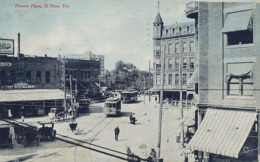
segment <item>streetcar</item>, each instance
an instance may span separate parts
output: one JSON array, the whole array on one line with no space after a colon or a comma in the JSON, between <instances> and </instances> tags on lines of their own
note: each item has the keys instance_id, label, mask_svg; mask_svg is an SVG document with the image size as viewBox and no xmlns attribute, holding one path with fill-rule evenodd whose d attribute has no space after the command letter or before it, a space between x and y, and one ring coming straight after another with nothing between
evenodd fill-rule
<instances>
[{"instance_id":1,"label":"streetcar","mask_svg":"<svg viewBox=\"0 0 260 162\"><path fill-rule=\"evenodd\" d=\"M106 100L104 104L103 110L105 115L107 116L112 115L118 116L120 114L121 110L121 99L117 97L113 97L106 99Z\"/></svg>"},{"instance_id":2,"label":"streetcar","mask_svg":"<svg viewBox=\"0 0 260 162\"><path fill-rule=\"evenodd\" d=\"M129 103L136 102L138 93L136 90L125 90L121 92L121 98L124 103Z\"/></svg>"}]
</instances>

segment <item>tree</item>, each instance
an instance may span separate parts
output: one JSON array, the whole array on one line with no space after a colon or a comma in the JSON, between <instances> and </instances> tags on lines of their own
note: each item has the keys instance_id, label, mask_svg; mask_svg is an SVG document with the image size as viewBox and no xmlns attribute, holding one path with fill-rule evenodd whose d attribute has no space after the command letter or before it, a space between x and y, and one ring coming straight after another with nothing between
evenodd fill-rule
<instances>
[{"instance_id":1,"label":"tree","mask_svg":"<svg viewBox=\"0 0 260 162\"><path fill-rule=\"evenodd\" d=\"M125 63L122 61L118 61L116 64L115 69L110 71L106 71L104 77L102 77L102 81L105 85L111 89L122 89L120 90L126 89L130 89L128 88L139 90L143 90L144 86L144 80L146 80L146 82L145 86L147 89L152 87L152 79L150 79L149 76L152 78L152 74L146 71L141 71L134 65L130 63Z\"/></svg>"}]
</instances>

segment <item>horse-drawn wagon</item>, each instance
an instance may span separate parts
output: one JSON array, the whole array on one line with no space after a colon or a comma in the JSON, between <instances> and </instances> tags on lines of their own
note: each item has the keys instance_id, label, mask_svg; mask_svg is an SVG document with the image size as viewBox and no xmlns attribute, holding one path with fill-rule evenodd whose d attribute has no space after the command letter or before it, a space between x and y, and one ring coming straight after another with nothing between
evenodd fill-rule
<instances>
[{"instance_id":1,"label":"horse-drawn wagon","mask_svg":"<svg viewBox=\"0 0 260 162\"><path fill-rule=\"evenodd\" d=\"M54 130L54 123L52 122L42 122L38 121L40 122L36 122L42 126L38 131L41 138L41 140L49 140L54 141L56 136L56 130Z\"/></svg>"},{"instance_id":2,"label":"horse-drawn wagon","mask_svg":"<svg viewBox=\"0 0 260 162\"><path fill-rule=\"evenodd\" d=\"M24 146L25 147L31 145L34 141L38 147L40 140L40 134L39 136L37 127L24 124L16 123L14 125L15 139L16 139L18 144L23 144Z\"/></svg>"}]
</instances>

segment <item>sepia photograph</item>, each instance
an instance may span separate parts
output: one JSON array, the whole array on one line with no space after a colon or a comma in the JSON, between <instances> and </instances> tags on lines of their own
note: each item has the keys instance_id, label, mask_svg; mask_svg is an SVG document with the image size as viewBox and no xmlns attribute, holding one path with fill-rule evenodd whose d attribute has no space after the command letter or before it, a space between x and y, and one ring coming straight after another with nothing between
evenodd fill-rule
<instances>
[{"instance_id":1,"label":"sepia photograph","mask_svg":"<svg viewBox=\"0 0 260 162\"><path fill-rule=\"evenodd\" d=\"M0 162L124 162L260 162L260 0L218 0L214 1L170 0L0 0L0 156Z\"/></svg>"}]
</instances>

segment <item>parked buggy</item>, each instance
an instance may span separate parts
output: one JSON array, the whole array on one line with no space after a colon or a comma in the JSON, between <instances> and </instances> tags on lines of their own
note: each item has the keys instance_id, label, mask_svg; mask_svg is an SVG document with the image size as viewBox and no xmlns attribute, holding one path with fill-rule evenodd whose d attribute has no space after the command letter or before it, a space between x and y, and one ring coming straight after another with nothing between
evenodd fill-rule
<instances>
[{"instance_id":1,"label":"parked buggy","mask_svg":"<svg viewBox=\"0 0 260 162\"><path fill-rule=\"evenodd\" d=\"M12 134L10 134L10 125L6 124L1 124L0 127L0 148L7 147L13 148L12 147Z\"/></svg>"},{"instance_id":2,"label":"parked buggy","mask_svg":"<svg viewBox=\"0 0 260 162\"><path fill-rule=\"evenodd\" d=\"M184 127L184 140L183 138L184 142L184 143L188 144L190 140L191 140L195 133L195 125L187 125L185 126ZM179 134L176 138L176 142L179 143L181 143L181 134Z\"/></svg>"},{"instance_id":3,"label":"parked buggy","mask_svg":"<svg viewBox=\"0 0 260 162\"><path fill-rule=\"evenodd\" d=\"M40 136L39 136L37 127L33 126L26 125L24 124L20 124L16 123L14 127L15 135L15 139L16 139L18 144L23 144L24 146L25 147L31 145L34 141L38 147L39 146L40 138Z\"/></svg>"},{"instance_id":4,"label":"parked buggy","mask_svg":"<svg viewBox=\"0 0 260 162\"><path fill-rule=\"evenodd\" d=\"M54 141L56 136L56 130L54 130L54 123L52 122L42 122L38 121L40 122L36 122L42 126L38 131L41 138L41 140L49 140Z\"/></svg>"}]
</instances>

